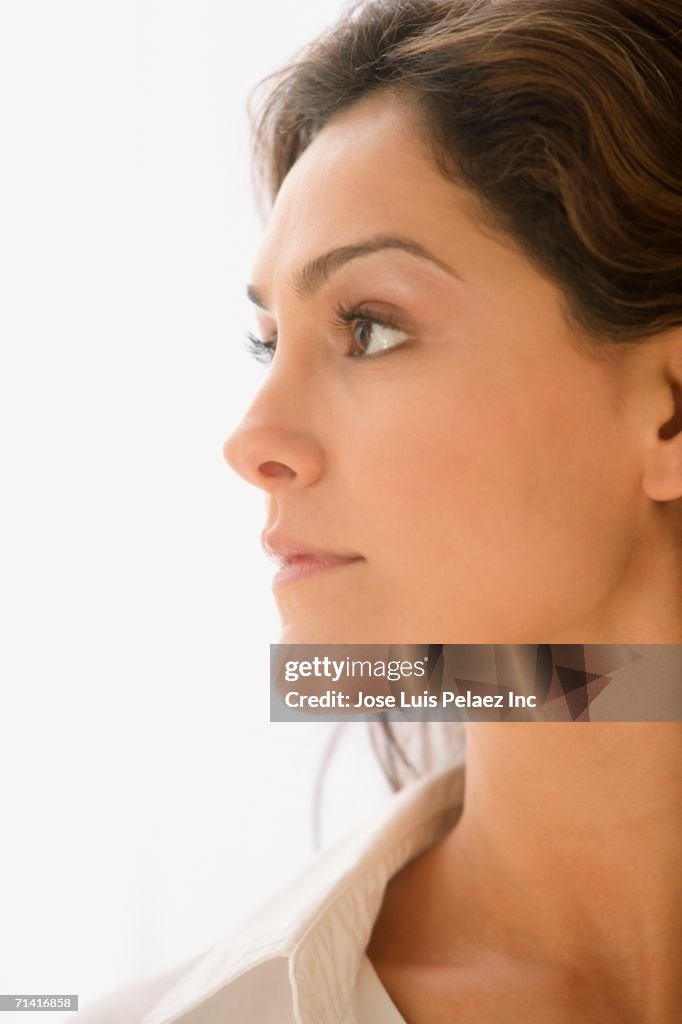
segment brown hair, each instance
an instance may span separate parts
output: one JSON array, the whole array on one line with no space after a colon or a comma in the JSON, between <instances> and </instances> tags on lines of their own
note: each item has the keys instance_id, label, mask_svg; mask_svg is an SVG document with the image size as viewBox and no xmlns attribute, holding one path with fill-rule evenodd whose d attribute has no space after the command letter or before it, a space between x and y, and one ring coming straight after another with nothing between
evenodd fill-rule
<instances>
[{"instance_id":1,"label":"brown hair","mask_svg":"<svg viewBox=\"0 0 682 1024\"><path fill-rule=\"evenodd\" d=\"M599 341L630 342L682 325L682 131L682 16L676 0L357 0L345 6L338 21L295 55L291 63L259 82L250 98L256 189L273 201L287 172L329 119L364 96L383 88L403 90L415 104L435 161L444 176L468 187L477 199L482 217L509 235L541 269L560 284L571 320ZM264 103L256 104L260 89L268 89Z\"/></svg>"},{"instance_id":2,"label":"brown hair","mask_svg":"<svg viewBox=\"0 0 682 1024\"><path fill-rule=\"evenodd\" d=\"M508 234L540 270L559 284L568 320L585 332L591 347L606 354L682 325L682 15L678 0L355 0L345 6L338 21L295 55L289 64L261 81L250 98L256 190L273 202L288 171L326 123L337 113L378 89L399 90L419 116L418 125L443 176L470 189L483 221ZM388 758L402 759L386 722ZM393 788L400 786L396 771L388 772Z\"/></svg>"}]
</instances>

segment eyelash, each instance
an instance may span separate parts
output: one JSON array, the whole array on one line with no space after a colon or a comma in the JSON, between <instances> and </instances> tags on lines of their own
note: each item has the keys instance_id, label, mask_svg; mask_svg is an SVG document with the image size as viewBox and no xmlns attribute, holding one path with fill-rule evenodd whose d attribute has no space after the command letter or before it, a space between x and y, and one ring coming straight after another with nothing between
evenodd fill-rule
<instances>
[{"instance_id":1,"label":"eyelash","mask_svg":"<svg viewBox=\"0 0 682 1024\"><path fill-rule=\"evenodd\" d=\"M339 302L335 307L335 318L333 322L334 326L351 335L351 341L354 342L352 327L356 323L375 325L400 330L400 326L390 317L386 316L378 317L362 306L348 308ZM271 363L276 349L276 338L265 341L259 338L249 331L246 331L245 348L257 360L264 363ZM353 354L347 358L366 359L374 359L377 355L366 355L361 352Z\"/></svg>"}]
</instances>

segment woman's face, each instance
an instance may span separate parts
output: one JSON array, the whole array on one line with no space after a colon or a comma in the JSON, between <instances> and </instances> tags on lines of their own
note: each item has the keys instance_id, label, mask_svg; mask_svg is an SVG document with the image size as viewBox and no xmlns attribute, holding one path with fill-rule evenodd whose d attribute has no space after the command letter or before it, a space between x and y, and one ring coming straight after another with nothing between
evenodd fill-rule
<instances>
[{"instance_id":1,"label":"woman's face","mask_svg":"<svg viewBox=\"0 0 682 1024\"><path fill-rule=\"evenodd\" d=\"M276 354L245 417L223 448L229 465L267 495L263 525L327 551L362 556L362 560L275 587L284 643L577 642L606 641L623 596L621 584L646 509L634 439L624 412L633 378L627 359L598 360L579 347L560 310L560 293L505 236L483 231L471 213L470 194L444 179L430 160L403 100L384 95L367 98L331 120L292 168L278 195L250 282L269 311L253 306L259 338L277 338ZM302 266L330 251L382 238L410 240L415 250L379 246L354 258L330 257L300 279ZM335 324L337 306L363 312L353 324Z\"/></svg>"}]
</instances>

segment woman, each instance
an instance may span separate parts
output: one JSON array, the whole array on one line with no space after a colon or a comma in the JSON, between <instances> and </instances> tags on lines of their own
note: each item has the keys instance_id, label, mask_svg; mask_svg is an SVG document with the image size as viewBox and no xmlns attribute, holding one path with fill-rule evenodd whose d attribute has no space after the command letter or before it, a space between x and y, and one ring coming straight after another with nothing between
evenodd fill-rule
<instances>
[{"instance_id":1,"label":"woman","mask_svg":"<svg viewBox=\"0 0 682 1024\"><path fill-rule=\"evenodd\" d=\"M274 204L249 286L260 330L249 346L271 364L257 397L223 451L230 467L267 494L266 548L283 566L274 583L285 643L682 644L682 88L682 12L671 0L377 0L356 4L280 73L257 117L255 160ZM388 802L384 813L326 852L225 944L161 979L107 1002L90 1020L290 1022L312 1024L478 1022L676 1022L682 1004L680 863L680 723L498 724L467 723L466 770L456 761L409 783Z\"/></svg>"}]
</instances>

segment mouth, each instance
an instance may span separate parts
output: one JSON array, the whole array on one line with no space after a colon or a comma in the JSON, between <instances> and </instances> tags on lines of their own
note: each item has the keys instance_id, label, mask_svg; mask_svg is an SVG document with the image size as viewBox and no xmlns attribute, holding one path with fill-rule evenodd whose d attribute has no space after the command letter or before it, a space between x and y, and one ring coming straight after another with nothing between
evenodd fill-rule
<instances>
[{"instance_id":1,"label":"mouth","mask_svg":"<svg viewBox=\"0 0 682 1024\"><path fill-rule=\"evenodd\" d=\"M305 579L336 568L350 565L359 561L364 561L364 557L348 557L328 555L321 556L299 555L288 559L281 564L273 579L272 585L274 589L286 584Z\"/></svg>"}]
</instances>

